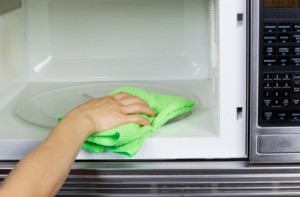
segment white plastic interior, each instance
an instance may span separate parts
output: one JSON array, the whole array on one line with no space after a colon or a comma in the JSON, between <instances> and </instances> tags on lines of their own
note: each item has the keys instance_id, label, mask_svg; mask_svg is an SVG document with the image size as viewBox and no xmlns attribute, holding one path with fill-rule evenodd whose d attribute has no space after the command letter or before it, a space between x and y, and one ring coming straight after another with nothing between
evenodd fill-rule
<instances>
[{"instance_id":1,"label":"white plastic interior","mask_svg":"<svg viewBox=\"0 0 300 197\"><path fill-rule=\"evenodd\" d=\"M0 17L0 134L1 146L12 145L17 149L7 152L0 152L0 159L19 159L35 145L45 138L56 123L56 118L91 97L103 96L120 86L129 85L153 91L182 96L195 100L197 106L191 115L183 119L164 126L145 142L135 159L236 158L245 157L246 142L245 111L246 102L245 55L241 54L237 60L233 58L245 48L245 25L236 23L236 12L243 11L245 4L237 0L230 0L237 5L229 7L224 0L76 0L23 0L23 8ZM124 159L120 156L112 153L91 154L82 150L77 159ZM233 43L231 51L225 51L228 40L224 38L232 34L238 38ZM237 107L243 107L243 114L237 114ZM16 148L22 148L21 152Z\"/></svg>"},{"instance_id":2,"label":"white plastic interior","mask_svg":"<svg viewBox=\"0 0 300 197\"><path fill-rule=\"evenodd\" d=\"M31 78L36 81L54 80L97 80L105 79L114 80L161 79L166 80L198 78L208 79L210 60L210 46L209 29L210 25L209 20L208 5L210 1L196 0L91 0L84 1L80 0L64 0L36 1L27 1L26 7L28 8L27 29L29 56L29 64L31 68ZM36 13L41 14L36 18Z\"/></svg>"}]
</instances>

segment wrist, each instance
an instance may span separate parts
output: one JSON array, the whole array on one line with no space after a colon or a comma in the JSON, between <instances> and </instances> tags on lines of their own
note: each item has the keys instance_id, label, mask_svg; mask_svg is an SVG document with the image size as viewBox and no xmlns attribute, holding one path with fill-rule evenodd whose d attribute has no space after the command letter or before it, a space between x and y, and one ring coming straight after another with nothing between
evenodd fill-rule
<instances>
[{"instance_id":1,"label":"wrist","mask_svg":"<svg viewBox=\"0 0 300 197\"><path fill-rule=\"evenodd\" d=\"M71 113L70 113L66 115L57 126L58 127L64 127L64 129L73 133L77 135L81 136L85 139L91 135L92 133L92 121L87 118Z\"/></svg>"}]
</instances>

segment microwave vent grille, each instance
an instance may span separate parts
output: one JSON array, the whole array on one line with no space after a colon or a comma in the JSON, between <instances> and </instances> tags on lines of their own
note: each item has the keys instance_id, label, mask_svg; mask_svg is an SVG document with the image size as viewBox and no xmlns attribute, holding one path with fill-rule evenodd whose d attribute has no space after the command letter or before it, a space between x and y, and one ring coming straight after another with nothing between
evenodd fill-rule
<instances>
[{"instance_id":1,"label":"microwave vent grille","mask_svg":"<svg viewBox=\"0 0 300 197\"><path fill-rule=\"evenodd\" d=\"M214 39L216 43L217 41L217 9L216 0L213 0L213 4L214 8L213 6L214 15L214 19L212 20L214 20L213 23L214 35Z\"/></svg>"},{"instance_id":2,"label":"microwave vent grille","mask_svg":"<svg viewBox=\"0 0 300 197\"><path fill-rule=\"evenodd\" d=\"M0 15L6 14L10 12L19 8L21 8L22 4L21 0L1 0L0 3Z\"/></svg>"}]
</instances>

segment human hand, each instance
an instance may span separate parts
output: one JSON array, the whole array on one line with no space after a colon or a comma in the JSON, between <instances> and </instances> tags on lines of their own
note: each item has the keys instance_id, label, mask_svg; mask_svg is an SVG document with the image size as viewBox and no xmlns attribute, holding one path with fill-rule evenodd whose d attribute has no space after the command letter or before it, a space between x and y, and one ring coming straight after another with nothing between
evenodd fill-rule
<instances>
[{"instance_id":1,"label":"human hand","mask_svg":"<svg viewBox=\"0 0 300 197\"><path fill-rule=\"evenodd\" d=\"M143 101L139 98L125 93L118 93L111 96L107 96L102 98L94 99L80 105L68 113L61 121L68 121L75 124L78 127L83 129L88 132L88 136L92 134L116 127L123 124L132 122L141 125L149 125L150 123L142 114L150 116L155 116L154 111L150 108L148 104Z\"/></svg>"}]
</instances>

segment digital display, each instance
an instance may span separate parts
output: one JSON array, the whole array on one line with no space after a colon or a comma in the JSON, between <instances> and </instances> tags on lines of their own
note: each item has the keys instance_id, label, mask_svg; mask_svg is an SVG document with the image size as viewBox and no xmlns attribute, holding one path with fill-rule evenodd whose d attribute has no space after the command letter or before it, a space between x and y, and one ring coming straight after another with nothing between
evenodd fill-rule
<instances>
[{"instance_id":1,"label":"digital display","mask_svg":"<svg viewBox=\"0 0 300 197\"><path fill-rule=\"evenodd\" d=\"M300 8L300 0L264 0L264 7L267 8Z\"/></svg>"}]
</instances>

